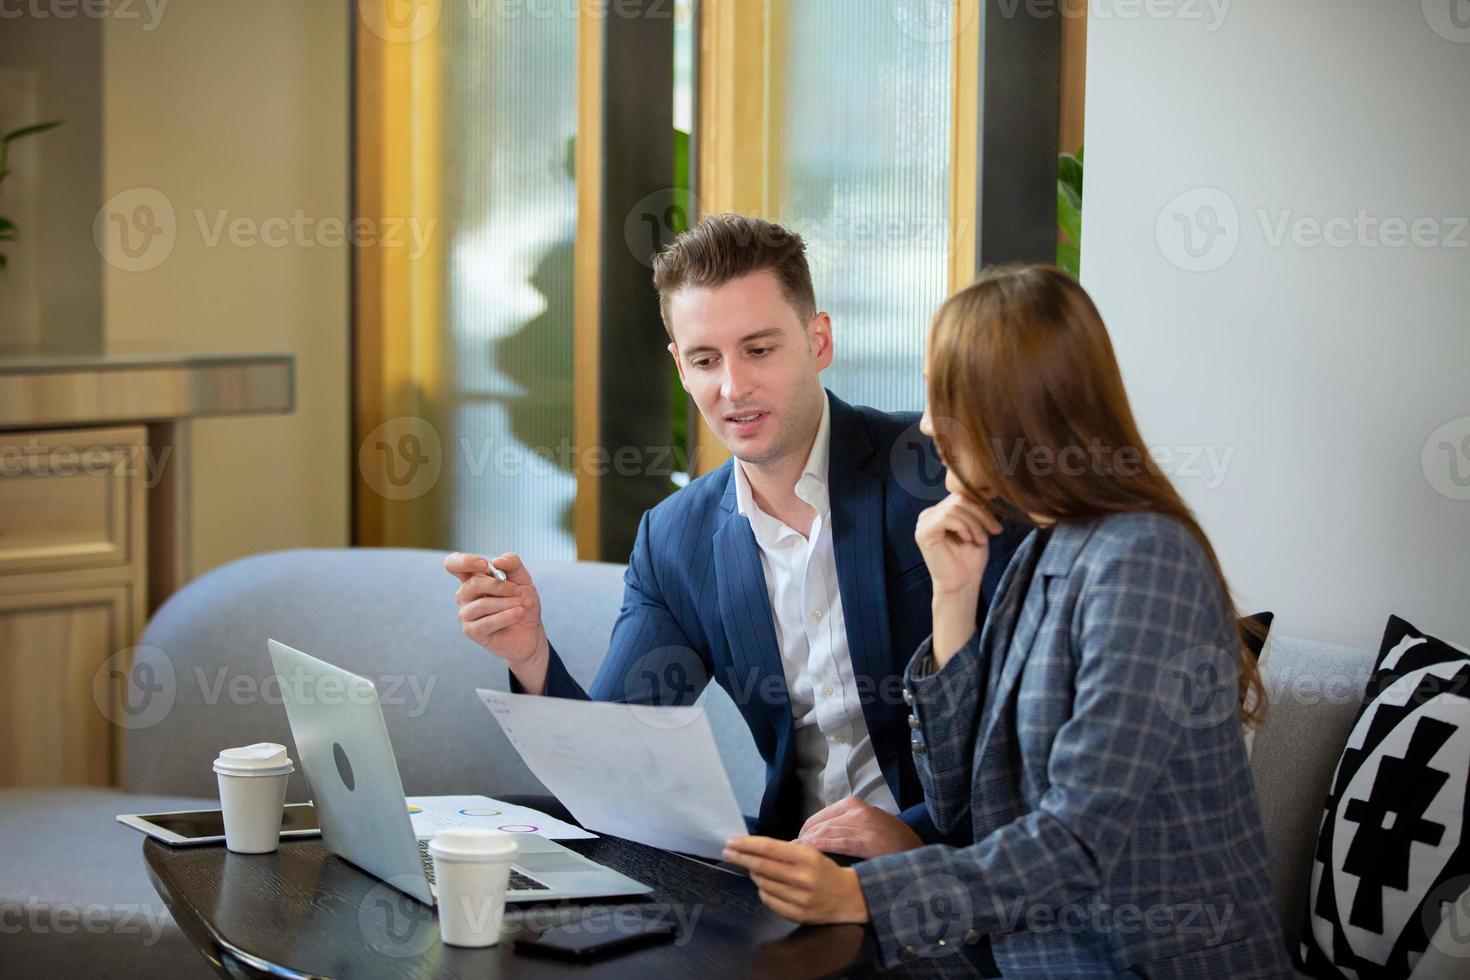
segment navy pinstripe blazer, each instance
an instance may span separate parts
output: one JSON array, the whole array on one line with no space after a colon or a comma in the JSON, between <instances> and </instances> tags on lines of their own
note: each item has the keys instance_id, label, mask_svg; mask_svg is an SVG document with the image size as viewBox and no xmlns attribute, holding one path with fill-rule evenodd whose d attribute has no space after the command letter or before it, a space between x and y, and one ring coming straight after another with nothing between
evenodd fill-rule
<instances>
[{"instance_id":1,"label":"navy pinstripe blazer","mask_svg":"<svg viewBox=\"0 0 1470 980\"><path fill-rule=\"evenodd\" d=\"M668 706L690 704L711 679L723 686L738 707L767 766L767 783L753 832L790 839L802 826L801 793L796 777L794 727L760 555L749 521L737 512L733 463L729 461L670 496L642 517L626 574L623 605L590 697L599 700ZM944 496L944 472L930 441L917 431L917 413L890 414L848 404L831 395L829 491L837 573L854 672L866 722L884 777L907 822L927 840L950 839L933 831L911 758L901 673L916 645L931 632L931 581L913 536L919 512ZM982 607L992 594L1021 532L1013 530L991 544L993 557L982 589ZM571 698L589 698L552 649L545 694Z\"/></svg>"},{"instance_id":2,"label":"navy pinstripe blazer","mask_svg":"<svg viewBox=\"0 0 1470 980\"><path fill-rule=\"evenodd\" d=\"M1259 811L1237 710L1236 627L1203 549L1182 522L1141 512L1052 528L1049 542L1035 532L1021 544L1007 570L984 629L937 672L929 671L929 640L920 647L904 679L919 727L913 740L918 769L936 825L970 824L974 843L968 847L928 846L856 865L885 961L892 965L929 958L938 966L964 964L955 954L991 935L995 960L1006 977L1276 978L1289 976Z\"/></svg>"}]
</instances>

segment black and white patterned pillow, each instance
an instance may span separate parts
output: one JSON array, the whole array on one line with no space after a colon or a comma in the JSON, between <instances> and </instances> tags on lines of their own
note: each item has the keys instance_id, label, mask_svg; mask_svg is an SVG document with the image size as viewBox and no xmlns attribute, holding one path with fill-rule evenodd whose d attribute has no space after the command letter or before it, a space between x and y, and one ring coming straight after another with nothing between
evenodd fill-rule
<instances>
[{"instance_id":1,"label":"black and white patterned pillow","mask_svg":"<svg viewBox=\"0 0 1470 980\"><path fill-rule=\"evenodd\" d=\"M1470 844L1466 832L1470 762L1470 653L1421 632L1400 618L1390 617L1364 700L1333 779L1313 862L1310 902L1298 952L1297 968L1314 977L1365 980L1407 977L1423 954L1448 902L1454 901L1470 883Z\"/></svg>"},{"instance_id":2,"label":"black and white patterned pillow","mask_svg":"<svg viewBox=\"0 0 1470 980\"><path fill-rule=\"evenodd\" d=\"M1261 657L1274 619L1274 612L1263 611L1238 619L1238 626L1243 643L1259 662Z\"/></svg>"}]
</instances>

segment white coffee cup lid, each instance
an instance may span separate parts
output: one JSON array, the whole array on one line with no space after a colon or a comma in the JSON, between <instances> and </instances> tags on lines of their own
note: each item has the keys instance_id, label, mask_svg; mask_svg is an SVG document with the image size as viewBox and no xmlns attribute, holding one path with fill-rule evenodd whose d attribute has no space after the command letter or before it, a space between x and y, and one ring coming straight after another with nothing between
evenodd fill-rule
<instances>
[{"instance_id":1,"label":"white coffee cup lid","mask_svg":"<svg viewBox=\"0 0 1470 980\"><path fill-rule=\"evenodd\" d=\"M285 746L275 743L257 743L248 746L223 749L214 763L213 768L216 773L245 776L267 776L288 774L294 771L292 761L288 758Z\"/></svg>"},{"instance_id":2,"label":"white coffee cup lid","mask_svg":"<svg viewBox=\"0 0 1470 980\"><path fill-rule=\"evenodd\" d=\"M513 834L495 829L476 827L459 827L440 831L429 843L428 850L431 855L442 860L459 861L503 860L514 857L520 850Z\"/></svg>"}]
</instances>

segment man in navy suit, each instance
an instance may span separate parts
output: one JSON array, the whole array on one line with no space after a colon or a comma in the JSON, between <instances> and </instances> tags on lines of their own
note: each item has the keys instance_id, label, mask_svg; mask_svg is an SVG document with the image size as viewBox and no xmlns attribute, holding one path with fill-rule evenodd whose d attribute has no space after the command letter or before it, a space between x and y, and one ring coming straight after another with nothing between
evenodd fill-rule
<instances>
[{"instance_id":1,"label":"man in navy suit","mask_svg":"<svg viewBox=\"0 0 1470 980\"><path fill-rule=\"evenodd\" d=\"M745 718L767 767L767 783L753 832L812 844L825 851L869 858L947 839L930 821L913 762L902 685L903 668L931 629L932 583L913 536L919 512L944 496L944 473L930 441L918 432L918 413L891 414L849 405L823 389L818 376L834 358L830 316L817 310L801 237L777 225L736 215L708 216L656 256L654 276L678 374L710 427L734 458L669 497L642 517L625 579L625 597L606 658L589 693L570 676L542 627L538 593L525 565L512 553L493 559L507 580L494 577L485 558L455 553L445 563L461 582L456 596L464 633L508 664L515 690L561 697L666 705L691 703L710 679L724 687ZM981 593L987 604L1019 536L1008 533L995 542Z\"/></svg>"}]
</instances>

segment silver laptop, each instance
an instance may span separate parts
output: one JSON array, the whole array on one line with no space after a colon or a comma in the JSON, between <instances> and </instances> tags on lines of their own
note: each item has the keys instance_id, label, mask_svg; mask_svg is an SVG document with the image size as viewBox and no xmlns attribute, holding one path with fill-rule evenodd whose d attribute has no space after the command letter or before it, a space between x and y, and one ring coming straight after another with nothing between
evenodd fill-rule
<instances>
[{"instance_id":1,"label":"silver laptop","mask_svg":"<svg viewBox=\"0 0 1470 980\"><path fill-rule=\"evenodd\" d=\"M336 667L271 639L268 645L302 768L311 789L315 811L328 850L425 904L434 904L433 866L426 852L427 840L416 838L375 686L369 680ZM513 866L507 902L526 902L647 894L652 888L590 860L555 842L530 833L517 835L520 852Z\"/></svg>"}]
</instances>

